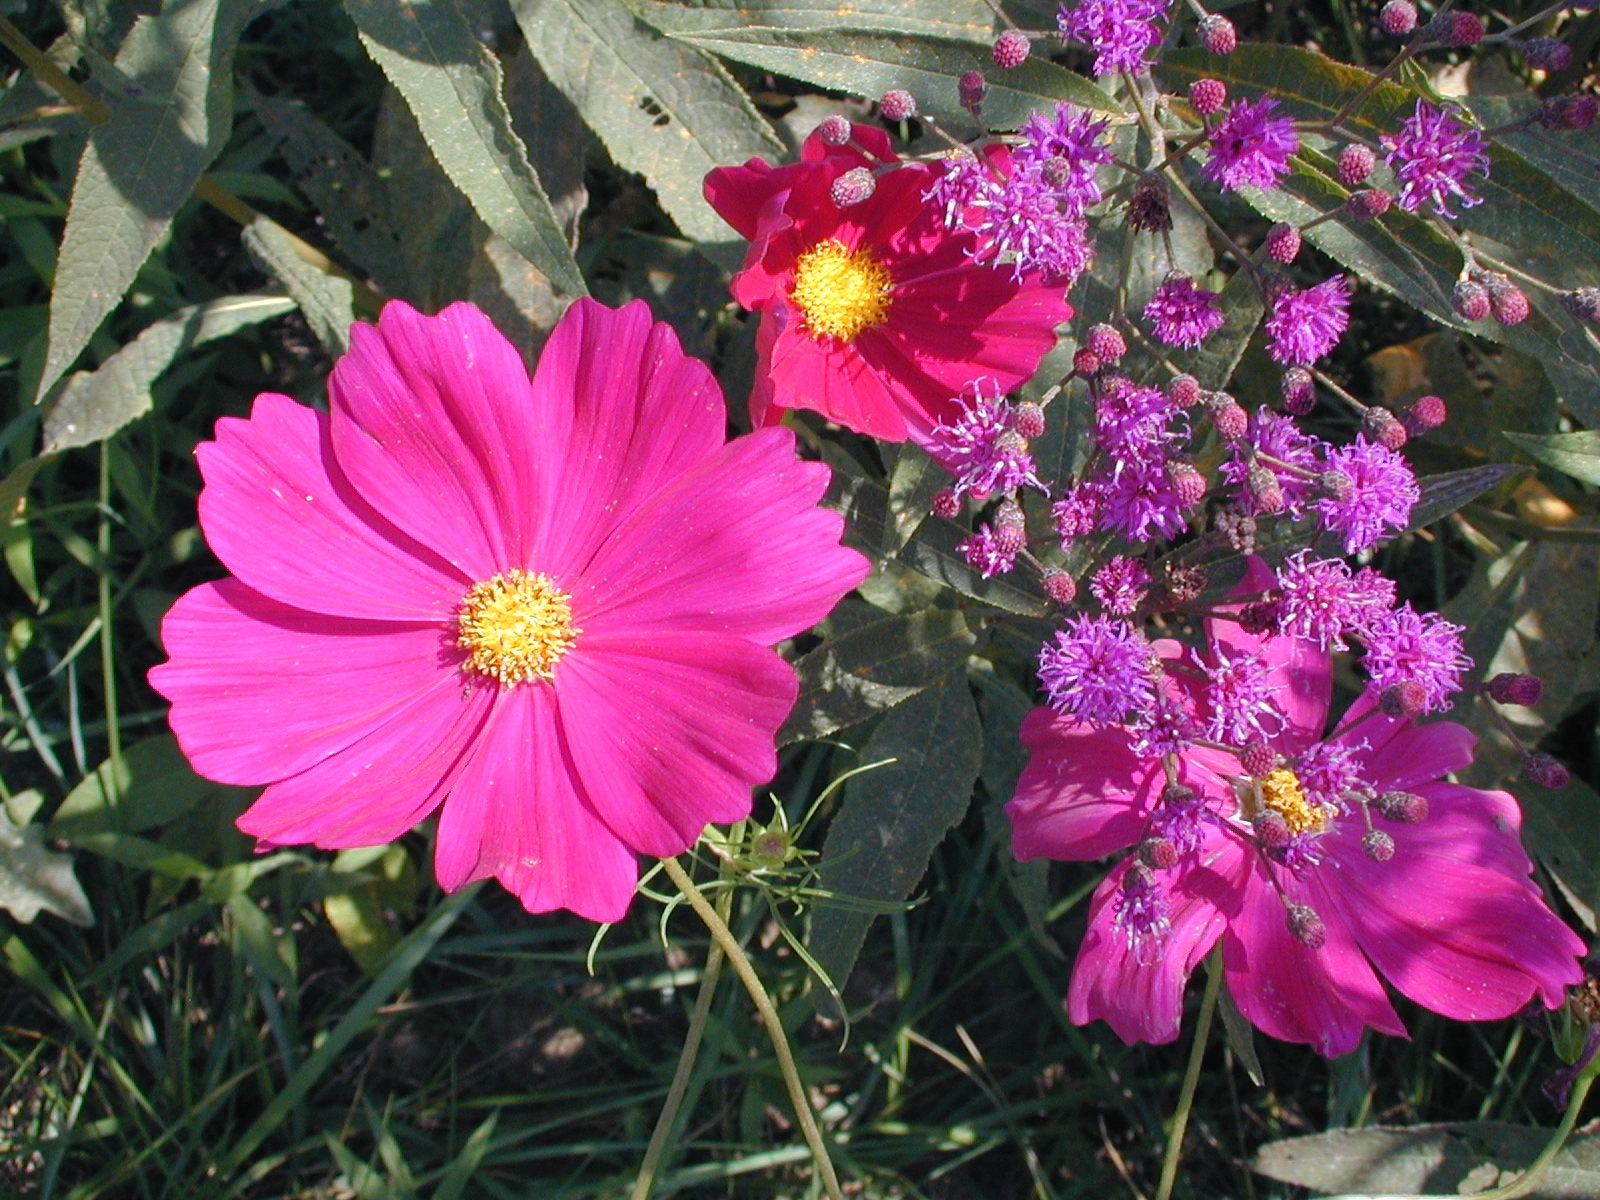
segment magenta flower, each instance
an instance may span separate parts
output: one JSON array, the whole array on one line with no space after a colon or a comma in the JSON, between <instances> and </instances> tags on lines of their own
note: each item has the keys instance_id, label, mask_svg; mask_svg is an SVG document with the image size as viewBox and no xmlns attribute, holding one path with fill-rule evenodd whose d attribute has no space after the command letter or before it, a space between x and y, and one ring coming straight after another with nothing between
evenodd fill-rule
<instances>
[{"instance_id":1,"label":"magenta flower","mask_svg":"<svg viewBox=\"0 0 1600 1200\"><path fill-rule=\"evenodd\" d=\"M1078 42L1097 51L1092 70L1096 77L1123 71L1144 75L1151 65L1148 53L1160 44L1163 36L1159 24L1167 18L1171 0L1076 0L1071 4L1063 3L1058 6L1057 24L1063 38Z\"/></svg>"},{"instance_id":2,"label":"magenta flower","mask_svg":"<svg viewBox=\"0 0 1600 1200\"><path fill-rule=\"evenodd\" d=\"M1226 116L1210 132L1211 155L1201 169L1202 176L1225 191L1236 191L1245 185L1263 190L1272 190L1289 170L1289 158L1300 148L1293 118L1273 116L1279 102L1268 96L1263 96L1254 101L1235 100L1230 106Z\"/></svg>"},{"instance_id":3,"label":"magenta flower","mask_svg":"<svg viewBox=\"0 0 1600 1200\"><path fill-rule=\"evenodd\" d=\"M1303 290L1286 284L1271 298L1271 313L1263 325L1270 340L1269 352L1274 361L1284 364L1308 366L1334 349L1348 325L1351 287L1343 274L1336 274L1319 284Z\"/></svg>"},{"instance_id":4,"label":"magenta flower","mask_svg":"<svg viewBox=\"0 0 1600 1200\"><path fill-rule=\"evenodd\" d=\"M1155 336L1165 344L1197 349L1210 335L1225 324L1226 319L1220 308L1218 294L1200 287L1188 275L1174 272L1155 289L1142 314L1151 323Z\"/></svg>"},{"instance_id":5,"label":"magenta flower","mask_svg":"<svg viewBox=\"0 0 1600 1200\"><path fill-rule=\"evenodd\" d=\"M1161 760L1136 751L1134 734L1125 726L1101 726L1043 707L1028 715L1021 734L1031 756L1008 807L1016 857L1088 861L1138 846L1098 887L1066 1002L1075 1023L1104 1018L1125 1041L1167 1042L1177 1037L1188 976L1220 940L1226 985L1243 1016L1272 1037L1309 1044L1328 1057L1352 1051L1365 1027L1400 1036L1405 1032L1381 981L1427 1008L1459 1020L1501 1019L1537 997L1553 1008L1583 976L1577 961L1585 946L1549 909L1529 877L1531 864L1518 839L1520 812L1510 795L1460 786L1442 777L1469 764L1475 739L1463 726L1442 722L1419 726L1382 716L1368 691L1326 740L1320 740L1331 697L1331 655L1314 644L1284 635L1262 640L1223 620L1208 625L1208 667L1259 655L1281 719L1260 745L1240 751L1260 773L1252 775L1236 753L1191 744L1172 757L1177 783L1170 786ZM1217 697L1186 671L1168 676L1166 698L1201 720ZM1271 573L1257 560L1238 594L1259 593L1271 585ZM1156 644L1168 663L1188 653L1173 643Z\"/></svg>"},{"instance_id":6,"label":"magenta flower","mask_svg":"<svg viewBox=\"0 0 1600 1200\"><path fill-rule=\"evenodd\" d=\"M517 352L478 309L459 303L430 318L399 302L387 305L376 328L359 325L329 380L327 415L272 393L258 397L249 418L219 421L216 440L199 446L201 528L232 577L192 589L171 608L161 630L170 661L151 671L151 683L172 702L171 725L197 771L220 782L268 786L238 823L265 843L355 847L392 841L437 810L436 876L447 891L493 875L535 912L564 908L603 922L623 916L638 880L635 855L672 856L692 844L706 824L747 816L751 789L775 771L774 732L793 704L797 681L771 645L816 623L867 571L863 558L838 544L841 518L815 507L829 479L824 466L797 461L790 431L767 429L724 445L724 402L714 379L638 301L618 311L580 299L553 331L531 382Z\"/></svg>"},{"instance_id":7,"label":"magenta flower","mask_svg":"<svg viewBox=\"0 0 1600 1200\"><path fill-rule=\"evenodd\" d=\"M1458 215L1449 207L1453 199L1470 208L1482 202L1468 187L1468 177L1475 174L1487 177L1490 167L1487 139L1453 113L1418 99L1413 116L1403 120L1399 134L1381 139L1387 153L1385 161L1392 167L1400 187L1398 202L1403 209L1414 212L1427 202L1435 213L1452 218Z\"/></svg>"}]
</instances>

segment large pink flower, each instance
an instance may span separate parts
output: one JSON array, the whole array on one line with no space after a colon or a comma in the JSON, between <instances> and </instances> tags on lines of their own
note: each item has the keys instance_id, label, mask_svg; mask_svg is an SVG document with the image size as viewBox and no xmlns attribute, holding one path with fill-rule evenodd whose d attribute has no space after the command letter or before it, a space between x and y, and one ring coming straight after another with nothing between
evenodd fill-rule
<instances>
[{"instance_id":1,"label":"large pink flower","mask_svg":"<svg viewBox=\"0 0 1600 1200\"><path fill-rule=\"evenodd\" d=\"M376 328L360 326L330 379L326 416L281 395L258 396L249 419L224 419L197 452L204 481L199 514L208 542L234 577L195 588L175 603L161 630L171 661L152 670L151 683L173 702L171 725L198 772L225 783L268 785L239 826L267 843L350 847L385 843L439 809L435 870L446 890L493 875L535 912L565 907L600 921L622 916L638 881L636 856L681 853L708 824L746 816L752 787L775 772L774 732L796 698L795 675L771 645L816 623L867 571L863 558L838 544L841 518L816 506L829 478L824 466L798 461L790 432L773 428L724 444L724 401L711 375L640 302L618 311L581 299L554 329L531 381L514 348L475 307L457 304L430 318L399 302L386 307Z\"/></svg>"},{"instance_id":2,"label":"large pink flower","mask_svg":"<svg viewBox=\"0 0 1600 1200\"><path fill-rule=\"evenodd\" d=\"M756 425L776 422L787 408L810 408L847 427L883 440L925 442L938 422L960 417L959 397L980 381L1004 393L1028 379L1055 342L1055 327L1072 315L1061 284L1048 285L1036 271L1014 280L1011 270L979 265L970 258L977 245L974 233L947 229L940 208L924 197L946 167L898 161L883 130L857 124L853 138L871 157L850 146L830 147L815 133L805 142L799 162L775 168L760 159L710 172L704 184L708 201L752 245L731 289L738 303L762 314L757 336L759 363L749 405ZM869 199L843 208L831 198L832 183L848 170L883 168Z\"/></svg>"},{"instance_id":3,"label":"large pink flower","mask_svg":"<svg viewBox=\"0 0 1600 1200\"><path fill-rule=\"evenodd\" d=\"M1262 1031L1336 1057L1355 1048L1364 1027L1405 1034L1379 976L1422 1006L1460 1020L1510 1016L1536 994L1551 1007L1583 976L1576 961L1586 947L1544 904L1518 836L1520 812L1509 794L1460 786L1442 777L1469 764L1475 739L1464 727L1445 721L1418 726L1380 714L1369 692L1321 742L1331 696L1331 655L1310 642L1282 635L1263 641L1227 621L1212 621L1203 665L1213 680L1242 677L1251 663L1273 698L1272 710L1256 709L1275 762L1250 761L1261 774L1252 777L1237 755L1193 743L1173 757L1177 788L1126 727L1097 728L1046 708L1033 711L1022 725L1030 760L1008 807L1018 859L1092 860L1138 845L1097 888L1066 1003L1075 1023L1104 1018L1125 1041L1165 1042L1177 1037L1188 976L1220 939L1226 984L1240 1011ZM1217 724L1221 705L1242 703L1183 670L1169 676L1168 697L1195 728ZM1258 562L1243 587L1259 593L1272 579ZM1183 653L1175 643L1157 643L1168 662Z\"/></svg>"}]
</instances>

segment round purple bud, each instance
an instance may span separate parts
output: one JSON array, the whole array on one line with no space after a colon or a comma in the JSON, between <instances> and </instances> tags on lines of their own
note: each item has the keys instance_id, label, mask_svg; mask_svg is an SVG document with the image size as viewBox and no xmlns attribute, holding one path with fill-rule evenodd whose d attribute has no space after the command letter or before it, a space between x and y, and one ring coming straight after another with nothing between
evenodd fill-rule
<instances>
[{"instance_id":1,"label":"round purple bud","mask_svg":"<svg viewBox=\"0 0 1600 1200\"><path fill-rule=\"evenodd\" d=\"M1490 679L1486 686L1486 692L1492 700L1499 704L1531 707L1537 704L1542 696L1542 681L1537 675L1503 672Z\"/></svg>"},{"instance_id":2,"label":"round purple bud","mask_svg":"<svg viewBox=\"0 0 1600 1200\"><path fill-rule=\"evenodd\" d=\"M1367 146L1357 143L1348 145L1341 151L1338 161L1338 179L1347 187L1353 187L1365 181L1374 169L1376 159L1373 151Z\"/></svg>"},{"instance_id":3,"label":"round purple bud","mask_svg":"<svg viewBox=\"0 0 1600 1200\"><path fill-rule=\"evenodd\" d=\"M847 145L853 135L851 122L842 115L835 114L824 118L817 128L818 135L825 144L835 146Z\"/></svg>"},{"instance_id":4,"label":"round purple bud","mask_svg":"<svg viewBox=\"0 0 1600 1200\"><path fill-rule=\"evenodd\" d=\"M1373 188L1357 190L1349 198L1346 205L1347 211L1352 218L1358 221L1372 220L1388 211L1393 203L1392 197L1384 190Z\"/></svg>"},{"instance_id":5,"label":"round purple bud","mask_svg":"<svg viewBox=\"0 0 1600 1200\"><path fill-rule=\"evenodd\" d=\"M1002 69L1012 69L1026 61L1031 52L1030 39L1021 30L1013 28L1007 30L1000 34L993 44L992 53L993 61Z\"/></svg>"},{"instance_id":6,"label":"round purple bud","mask_svg":"<svg viewBox=\"0 0 1600 1200\"><path fill-rule=\"evenodd\" d=\"M1171 806L1186 804L1194 800L1197 794L1194 788L1180 783L1170 782L1164 786L1160 795L1161 803Z\"/></svg>"},{"instance_id":7,"label":"round purple bud","mask_svg":"<svg viewBox=\"0 0 1600 1200\"><path fill-rule=\"evenodd\" d=\"M947 487L937 491L932 498L930 507L933 515L945 519L953 519L961 513L963 505L960 495L952 488Z\"/></svg>"},{"instance_id":8,"label":"round purple bud","mask_svg":"<svg viewBox=\"0 0 1600 1200\"><path fill-rule=\"evenodd\" d=\"M1395 853L1395 844L1393 838L1383 831L1374 829L1367 832L1362 839L1363 852L1370 860L1381 863L1389 861Z\"/></svg>"},{"instance_id":9,"label":"round purple bud","mask_svg":"<svg viewBox=\"0 0 1600 1200\"><path fill-rule=\"evenodd\" d=\"M1220 110L1227 101L1227 87L1219 80L1207 77L1196 80L1190 85L1188 93L1191 104L1196 112L1202 116L1208 116Z\"/></svg>"},{"instance_id":10,"label":"round purple bud","mask_svg":"<svg viewBox=\"0 0 1600 1200\"><path fill-rule=\"evenodd\" d=\"M1573 53L1570 45L1558 39L1550 37L1537 37L1524 42L1522 47L1526 63L1530 69L1551 72L1558 72L1566 69L1572 63Z\"/></svg>"},{"instance_id":11,"label":"round purple bud","mask_svg":"<svg viewBox=\"0 0 1600 1200\"><path fill-rule=\"evenodd\" d=\"M1281 384L1281 392L1285 410L1293 416L1304 416L1309 414L1315 406L1316 401L1313 375L1305 368L1300 366L1291 366L1284 371Z\"/></svg>"},{"instance_id":12,"label":"round purple bud","mask_svg":"<svg viewBox=\"0 0 1600 1200\"><path fill-rule=\"evenodd\" d=\"M1266 776L1278 766L1278 756L1265 741L1256 741L1243 748L1239 756L1242 767L1249 774L1255 776Z\"/></svg>"},{"instance_id":13,"label":"round purple bud","mask_svg":"<svg viewBox=\"0 0 1600 1200\"><path fill-rule=\"evenodd\" d=\"M1261 637L1277 634L1280 630L1280 605L1274 601L1262 601L1245 606L1239 614L1238 621L1241 629L1246 633L1254 636Z\"/></svg>"},{"instance_id":14,"label":"round purple bud","mask_svg":"<svg viewBox=\"0 0 1600 1200\"><path fill-rule=\"evenodd\" d=\"M1273 225L1269 230L1264 240L1264 246L1268 255L1278 262L1287 264L1295 260L1301 248L1301 234L1295 226L1280 222Z\"/></svg>"},{"instance_id":15,"label":"round purple bud","mask_svg":"<svg viewBox=\"0 0 1600 1200\"><path fill-rule=\"evenodd\" d=\"M876 180L871 170L865 167L855 167L843 173L834 180L830 188L830 197L837 206L845 208L859 204L871 197L876 187Z\"/></svg>"},{"instance_id":16,"label":"round purple bud","mask_svg":"<svg viewBox=\"0 0 1600 1200\"><path fill-rule=\"evenodd\" d=\"M1328 469L1318 473L1316 481L1318 490L1320 494L1338 503L1346 503L1354 493L1354 482L1346 472L1335 469Z\"/></svg>"},{"instance_id":17,"label":"round purple bud","mask_svg":"<svg viewBox=\"0 0 1600 1200\"><path fill-rule=\"evenodd\" d=\"M1249 421L1248 414L1233 398L1225 393L1211 393L1219 399L1214 403L1207 403L1209 414L1220 436L1231 441L1244 437L1248 431Z\"/></svg>"},{"instance_id":18,"label":"round purple bud","mask_svg":"<svg viewBox=\"0 0 1600 1200\"><path fill-rule=\"evenodd\" d=\"M1593 324L1600 324L1600 287L1588 286L1561 293L1560 299L1565 308L1577 319Z\"/></svg>"},{"instance_id":19,"label":"round purple bud","mask_svg":"<svg viewBox=\"0 0 1600 1200\"><path fill-rule=\"evenodd\" d=\"M1186 508L1194 507L1203 501L1207 488L1205 476L1191 464L1182 461L1172 463L1168 470L1168 480L1174 494L1182 506Z\"/></svg>"},{"instance_id":20,"label":"round purple bud","mask_svg":"<svg viewBox=\"0 0 1600 1200\"><path fill-rule=\"evenodd\" d=\"M1535 119L1545 128L1551 130L1573 130L1586 129L1594 122L1596 115L1600 110L1600 99L1588 92L1572 95L1551 98L1543 102L1535 114Z\"/></svg>"},{"instance_id":21,"label":"round purple bud","mask_svg":"<svg viewBox=\"0 0 1600 1200\"><path fill-rule=\"evenodd\" d=\"M1391 821L1404 824L1419 824L1427 818L1429 809L1427 799L1415 793L1401 790L1393 790L1382 793L1373 804L1380 814Z\"/></svg>"},{"instance_id":22,"label":"round purple bud","mask_svg":"<svg viewBox=\"0 0 1600 1200\"><path fill-rule=\"evenodd\" d=\"M1275 513L1283 511L1288 503L1280 481L1271 469L1259 463L1251 465L1246 476L1246 487L1259 509L1268 513Z\"/></svg>"},{"instance_id":23,"label":"round purple bud","mask_svg":"<svg viewBox=\"0 0 1600 1200\"><path fill-rule=\"evenodd\" d=\"M1531 308L1527 295L1503 274L1489 274L1483 279L1489 294L1492 314L1497 322L1504 326L1516 326L1529 316Z\"/></svg>"},{"instance_id":24,"label":"round purple bud","mask_svg":"<svg viewBox=\"0 0 1600 1200\"><path fill-rule=\"evenodd\" d=\"M1173 403L1181 407L1191 407L1200 400L1201 390L1198 381L1193 375L1180 374L1173 377L1167 387L1167 394Z\"/></svg>"},{"instance_id":25,"label":"round purple bud","mask_svg":"<svg viewBox=\"0 0 1600 1200\"><path fill-rule=\"evenodd\" d=\"M1313 908L1304 904L1290 903L1287 910L1287 924L1290 932L1295 939L1312 950L1320 949L1327 941L1327 930L1323 921Z\"/></svg>"},{"instance_id":26,"label":"round purple bud","mask_svg":"<svg viewBox=\"0 0 1600 1200\"><path fill-rule=\"evenodd\" d=\"M1252 820L1252 828L1259 842L1270 849L1284 846L1292 837L1292 833L1284 816L1275 810L1267 809L1256 815Z\"/></svg>"},{"instance_id":27,"label":"round purple bud","mask_svg":"<svg viewBox=\"0 0 1600 1200\"><path fill-rule=\"evenodd\" d=\"M1411 33L1415 28L1418 20L1418 12L1415 6L1407 0L1387 0L1380 13L1380 23L1385 32L1393 36L1404 36Z\"/></svg>"},{"instance_id":28,"label":"round purple bud","mask_svg":"<svg viewBox=\"0 0 1600 1200\"><path fill-rule=\"evenodd\" d=\"M1015 500L1007 499L1001 503L996 513L994 538L996 547L1000 553L1009 557L1021 552L1025 548L1027 541L1026 523L1022 508Z\"/></svg>"},{"instance_id":29,"label":"round purple bud","mask_svg":"<svg viewBox=\"0 0 1600 1200\"><path fill-rule=\"evenodd\" d=\"M980 71L970 70L961 74L958 79L958 98L962 107L976 113L986 96L988 88L988 83Z\"/></svg>"},{"instance_id":30,"label":"round purple bud","mask_svg":"<svg viewBox=\"0 0 1600 1200\"><path fill-rule=\"evenodd\" d=\"M1153 869L1169 869L1178 864L1180 853L1174 842L1167 838L1153 837L1142 841L1138 847L1138 855L1141 862L1146 866Z\"/></svg>"},{"instance_id":31,"label":"round purple bud","mask_svg":"<svg viewBox=\"0 0 1600 1200\"><path fill-rule=\"evenodd\" d=\"M1547 753L1535 751L1525 754L1523 760L1524 772L1532 782L1542 787L1553 789L1565 787L1570 781L1570 773L1559 761Z\"/></svg>"},{"instance_id":32,"label":"round purple bud","mask_svg":"<svg viewBox=\"0 0 1600 1200\"><path fill-rule=\"evenodd\" d=\"M916 115L917 107L915 98L909 91L902 89L891 89L883 94L879 102L879 113L883 119L893 122L905 121Z\"/></svg>"},{"instance_id":33,"label":"round purple bud","mask_svg":"<svg viewBox=\"0 0 1600 1200\"><path fill-rule=\"evenodd\" d=\"M1406 429L1389 409L1379 406L1374 406L1367 409L1362 415L1361 430L1370 440L1378 442L1388 449L1397 451L1407 443L1408 435Z\"/></svg>"},{"instance_id":34,"label":"round purple bud","mask_svg":"<svg viewBox=\"0 0 1600 1200\"><path fill-rule=\"evenodd\" d=\"M1457 10L1436 16L1429 24L1429 33L1436 39L1448 45L1462 47L1475 45L1482 41L1487 31L1483 19L1475 14Z\"/></svg>"},{"instance_id":35,"label":"round purple bud","mask_svg":"<svg viewBox=\"0 0 1600 1200\"><path fill-rule=\"evenodd\" d=\"M1085 337L1083 345L1104 364L1118 361L1128 351L1123 336L1113 327L1103 322L1091 326Z\"/></svg>"},{"instance_id":36,"label":"round purple bud","mask_svg":"<svg viewBox=\"0 0 1600 1200\"><path fill-rule=\"evenodd\" d=\"M1237 33L1234 25L1228 18L1214 14L1208 14L1200 19L1197 26L1197 32L1201 43L1210 54L1217 55L1229 55L1237 46Z\"/></svg>"},{"instance_id":37,"label":"round purple bud","mask_svg":"<svg viewBox=\"0 0 1600 1200\"><path fill-rule=\"evenodd\" d=\"M1429 394L1418 398L1403 415L1402 419L1409 434L1414 437L1427 433L1443 424L1448 415L1447 405L1440 396Z\"/></svg>"},{"instance_id":38,"label":"round purple bud","mask_svg":"<svg viewBox=\"0 0 1600 1200\"><path fill-rule=\"evenodd\" d=\"M1481 283L1471 278L1458 280L1452 291L1451 301L1453 309L1465 320L1478 321L1486 319L1491 313L1491 303L1488 291Z\"/></svg>"},{"instance_id":39,"label":"round purple bud","mask_svg":"<svg viewBox=\"0 0 1600 1200\"><path fill-rule=\"evenodd\" d=\"M1078 587L1070 574L1057 568L1046 568L1042 573L1041 580L1044 591L1051 601L1062 606L1070 605L1076 597Z\"/></svg>"},{"instance_id":40,"label":"round purple bud","mask_svg":"<svg viewBox=\"0 0 1600 1200\"><path fill-rule=\"evenodd\" d=\"M1379 697L1379 709L1384 715L1397 719L1413 719L1426 710L1428 702L1427 691L1421 683L1413 679L1408 679L1384 688Z\"/></svg>"},{"instance_id":41,"label":"round purple bud","mask_svg":"<svg viewBox=\"0 0 1600 1200\"><path fill-rule=\"evenodd\" d=\"M1073 364L1074 373L1083 377L1090 377L1098 373L1102 364L1096 355L1086 347L1081 347L1074 353Z\"/></svg>"},{"instance_id":42,"label":"round purple bud","mask_svg":"<svg viewBox=\"0 0 1600 1200\"><path fill-rule=\"evenodd\" d=\"M1014 430L1024 439L1031 440L1042 436L1046 429L1046 419L1044 409L1037 403L1026 401L1017 405L1014 415Z\"/></svg>"}]
</instances>

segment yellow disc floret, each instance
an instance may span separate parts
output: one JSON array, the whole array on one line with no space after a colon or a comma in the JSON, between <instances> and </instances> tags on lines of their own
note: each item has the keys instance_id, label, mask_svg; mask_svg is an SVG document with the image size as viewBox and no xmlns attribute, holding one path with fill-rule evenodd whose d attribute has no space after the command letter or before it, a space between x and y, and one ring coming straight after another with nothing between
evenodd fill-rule
<instances>
[{"instance_id":1,"label":"yellow disc floret","mask_svg":"<svg viewBox=\"0 0 1600 1200\"><path fill-rule=\"evenodd\" d=\"M801 254L797 260L792 297L802 312L807 329L815 338L830 337L848 341L885 321L890 305L893 280L888 270L866 248L852 252L837 239L827 239Z\"/></svg>"},{"instance_id":2,"label":"yellow disc floret","mask_svg":"<svg viewBox=\"0 0 1600 1200\"><path fill-rule=\"evenodd\" d=\"M1320 806L1314 805L1306 799L1298 778L1292 770L1281 768L1272 771L1259 779L1260 792L1266 807L1279 813L1284 819L1291 834L1298 835L1303 833L1324 831L1330 815Z\"/></svg>"},{"instance_id":3,"label":"yellow disc floret","mask_svg":"<svg viewBox=\"0 0 1600 1200\"><path fill-rule=\"evenodd\" d=\"M549 681L556 663L573 645L580 631L572 621L571 598L546 575L514 569L475 584L464 597L458 613L458 645L470 653L464 666L509 686L537 679Z\"/></svg>"}]
</instances>

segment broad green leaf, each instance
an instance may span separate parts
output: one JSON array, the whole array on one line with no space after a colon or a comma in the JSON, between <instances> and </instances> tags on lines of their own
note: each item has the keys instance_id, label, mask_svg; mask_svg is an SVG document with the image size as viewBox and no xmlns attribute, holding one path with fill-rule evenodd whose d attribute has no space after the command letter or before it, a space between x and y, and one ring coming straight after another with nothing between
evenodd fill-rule
<instances>
[{"instance_id":1,"label":"broad green leaf","mask_svg":"<svg viewBox=\"0 0 1600 1200\"><path fill-rule=\"evenodd\" d=\"M283 296L249 294L227 297L183 309L151 325L92 372L77 372L45 406L41 453L48 454L99 442L152 408L151 386L177 359L199 345L292 310L295 302Z\"/></svg>"},{"instance_id":2,"label":"broad green leaf","mask_svg":"<svg viewBox=\"0 0 1600 1200\"><path fill-rule=\"evenodd\" d=\"M701 187L708 170L762 155L778 157L783 146L748 98L717 63L689 45L670 39L643 24L618 0L512 0L511 7L530 47L552 83L566 95L621 167L642 174L683 234L696 242L724 242L733 238L730 229L705 201Z\"/></svg>"},{"instance_id":3,"label":"broad green leaf","mask_svg":"<svg viewBox=\"0 0 1600 1200\"><path fill-rule=\"evenodd\" d=\"M1585 483L1600 485L1600 432L1586 430L1572 433L1539 436L1502 430L1502 435L1534 458Z\"/></svg>"},{"instance_id":4,"label":"broad green leaf","mask_svg":"<svg viewBox=\"0 0 1600 1200\"><path fill-rule=\"evenodd\" d=\"M947 39L886 34L754 28L676 35L699 49L809 83L858 95L875 97L892 88L903 88L915 95L922 111L948 118L963 118L955 82L964 71L994 69L987 47ZM1051 110L1059 99L1104 112L1121 112L1113 100L1091 82L1047 60L1035 57L1003 75L992 77L982 114L994 128L1018 128L1033 110Z\"/></svg>"},{"instance_id":5,"label":"broad green leaf","mask_svg":"<svg viewBox=\"0 0 1600 1200\"><path fill-rule=\"evenodd\" d=\"M163 734L134 743L123 752L120 772L109 759L101 764L68 794L56 811L50 825L50 836L77 842L83 835L119 831L142 831L170 822L234 789L197 776L170 734Z\"/></svg>"},{"instance_id":6,"label":"broad green leaf","mask_svg":"<svg viewBox=\"0 0 1600 1200\"><path fill-rule=\"evenodd\" d=\"M841 992L858 956L877 907L906 900L923 877L936 846L965 813L981 760L981 730L964 671L954 672L887 714L861 753L862 763L893 761L850 779L840 808L830 823L820 865L820 887L842 899L814 905L808 945L814 957ZM815 1003L830 1003L819 988L812 993Z\"/></svg>"},{"instance_id":7,"label":"broad green leaf","mask_svg":"<svg viewBox=\"0 0 1600 1200\"><path fill-rule=\"evenodd\" d=\"M801 691L795 707L776 738L780 746L804 739L822 737L865 720L904 701L965 660L976 641L961 613L951 610L935 610L877 620L825 641L802 657L796 665Z\"/></svg>"},{"instance_id":8,"label":"broad green leaf","mask_svg":"<svg viewBox=\"0 0 1600 1200\"><path fill-rule=\"evenodd\" d=\"M692 5L651 0L626 0L629 7L652 26L668 33L703 33L762 27L787 30L852 30L928 36L973 42L988 48L996 36L994 9L982 0L942 0L936 5L923 0L763 0L716 0Z\"/></svg>"},{"instance_id":9,"label":"broad green leaf","mask_svg":"<svg viewBox=\"0 0 1600 1200\"><path fill-rule=\"evenodd\" d=\"M22 924L30 924L41 910L57 915L75 925L90 926L95 921L88 900L75 875L72 855L50 851L46 846L44 827L34 824L14 825L4 806L0 804L0 905Z\"/></svg>"},{"instance_id":10,"label":"broad green leaf","mask_svg":"<svg viewBox=\"0 0 1600 1200\"><path fill-rule=\"evenodd\" d=\"M281 225L263 216L258 216L243 232L242 239L247 249L263 269L279 281L304 315L312 331L330 355L339 356L347 350L350 326L354 321L354 288L349 280L322 270L301 258Z\"/></svg>"},{"instance_id":11,"label":"broad green leaf","mask_svg":"<svg viewBox=\"0 0 1600 1200\"><path fill-rule=\"evenodd\" d=\"M357 25L363 45L404 98L441 167L487 225L567 293L582 295L588 291L554 210L528 160L526 149L514 130L503 96L503 76L498 62L479 39L454 0L424 4L403 0L345 0L345 8Z\"/></svg>"},{"instance_id":12,"label":"broad green leaf","mask_svg":"<svg viewBox=\"0 0 1600 1200\"><path fill-rule=\"evenodd\" d=\"M131 85L108 93L111 119L93 128L79 162L57 266L47 357L36 395L43 399L74 361L123 295L205 170L230 135L232 120L232 56L240 31L257 9L255 0L194 0L170 6L159 15L139 17L117 54L115 66Z\"/></svg>"}]
</instances>

